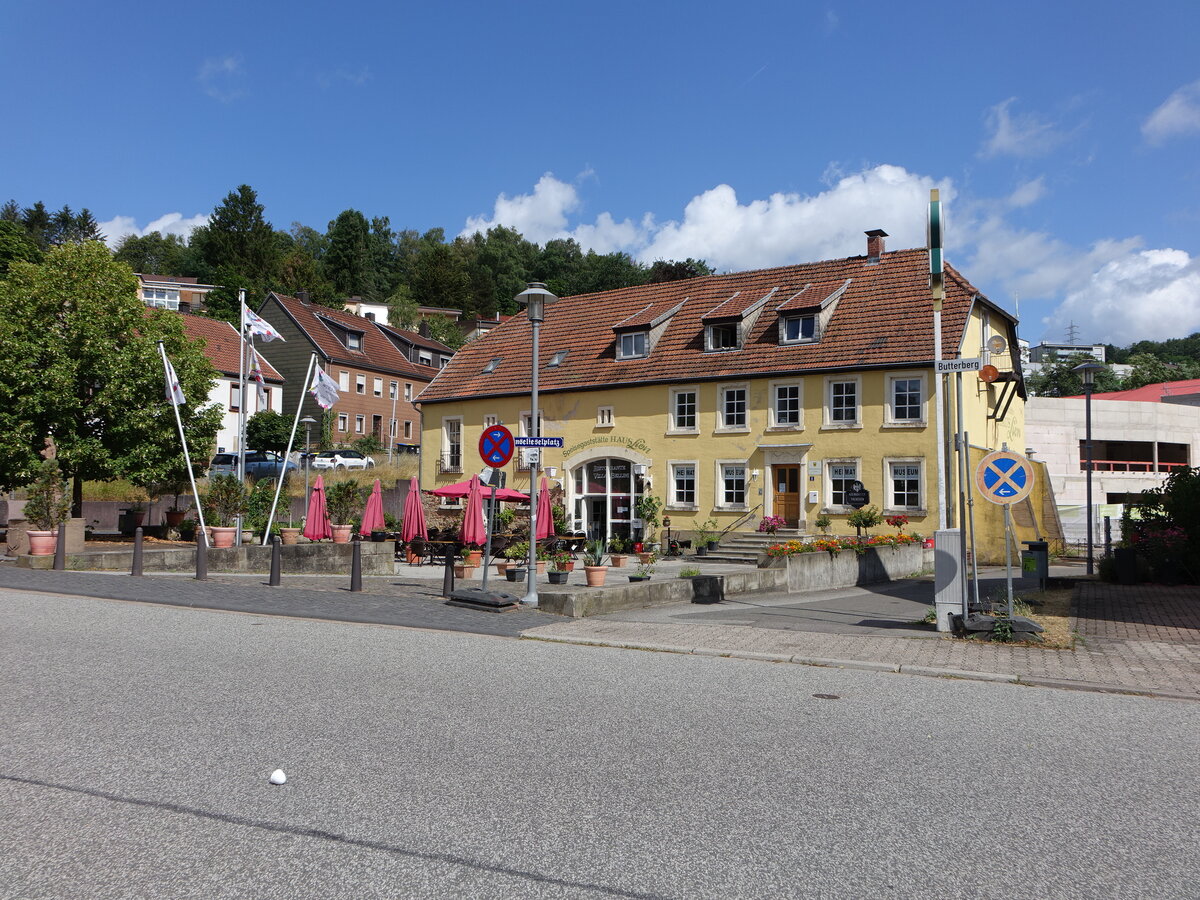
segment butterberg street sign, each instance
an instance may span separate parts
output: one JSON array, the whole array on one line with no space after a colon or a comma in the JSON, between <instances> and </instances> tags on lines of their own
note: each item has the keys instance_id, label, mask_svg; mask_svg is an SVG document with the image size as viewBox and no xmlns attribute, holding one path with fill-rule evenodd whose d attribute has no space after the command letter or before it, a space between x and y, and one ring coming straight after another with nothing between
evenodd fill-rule
<instances>
[{"instance_id":1,"label":"butterberg street sign","mask_svg":"<svg viewBox=\"0 0 1200 900\"><path fill-rule=\"evenodd\" d=\"M1007 505L1019 502L1027 497L1033 488L1035 479L1033 466L1027 458L1017 453L1002 450L989 453L980 462L975 473L975 484L984 498L996 504Z\"/></svg>"},{"instance_id":2,"label":"butterberg street sign","mask_svg":"<svg viewBox=\"0 0 1200 900\"><path fill-rule=\"evenodd\" d=\"M961 358L963 359L941 360L934 361L937 374L953 373L972 371L979 371L982 366L982 358Z\"/></svg>"},{"instance_id":3,"label":"butterberg street sign","mask_svg":"<svg viewBox=\"0 0 1200 900\"><path fill-rule=\"evenodd\" d=\"M564 445L564 441L562 437L517 437L514 439L516 448L557 448L561 449Z\"/></svg>"}]
</instances>

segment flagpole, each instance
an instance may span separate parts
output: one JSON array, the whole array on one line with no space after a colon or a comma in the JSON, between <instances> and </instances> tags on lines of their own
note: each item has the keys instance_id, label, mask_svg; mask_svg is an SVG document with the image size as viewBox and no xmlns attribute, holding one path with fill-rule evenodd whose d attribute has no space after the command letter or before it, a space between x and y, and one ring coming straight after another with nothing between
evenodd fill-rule
<instances>
[{"instance_id":1,"label":"flagpole","mask_svg":"<svg viewBox=\"0 0 1200 900\"><path fill-rule=\"evenodd\" d=\"M179 405L172 400L171 404L176 419L190 482L197 511L201 533L207 545L207 534L203 516L199 492L197 488L179 412ZM164 367L164 376L168 384L168 388L171 388L170 368L167 359L163 342L157 341Z\"/></svg>"},{"instance_id":2,"label":"flagpole","mask_svg":"<svg viewBox=\"0 0 1200 900\"><path fill-rule=\"evenodd\" d=\"M245 448L246 396L246 339L245 335L246 321L245 289L239 289L240 326L239 331L239 400L238 423L238 480L244 487L245 481ZM241 546L242 538L243 513L239 513L235 523L237 530L236 546Z\"/></svg>"},{"instance_id":3,"label":"flagpole","mask_svg":"<svg viewBox=\"0 0 1200 900\"><path fill-rule=\"evenodd\" d=\"M262 546L266 545L268 541L275 515L277 504L286 474L286 466L290 456L304 401L307 392L311 386L313 371L318 354L312 353L305 380L300 393L287 448L283 461L282 470L277 481L277 486L268 521L263 537Z\"/></svg>"}]
</instances>

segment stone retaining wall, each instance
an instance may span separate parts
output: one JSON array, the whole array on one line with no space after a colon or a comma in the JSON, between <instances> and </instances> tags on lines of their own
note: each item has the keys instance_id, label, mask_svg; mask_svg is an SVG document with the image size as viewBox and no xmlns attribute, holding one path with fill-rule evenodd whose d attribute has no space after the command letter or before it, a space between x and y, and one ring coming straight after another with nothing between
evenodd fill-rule
<instances>
[{"instance_id":1,"label":"stone retaining wall","mask_svg":"<svg viewBox=\"0 0 1200 900\"><path fill-rule=\"evenodd\" d=\"M933 567L933 549L924 549L920 543L907 545L870 547L860 556L852 550L843 550L836 553L821 551L794 554L780 560L772 560L776 564L786 560L787 590L794 593L892 581L908 577Z\"/></svg>"},{"instance_id":2,"label":"stone retaining wall","mask_svg":"<svg viewBox=\"0 0 1200 900\"><path fill-rule=\"evenodd\" d=\"M349 574L351 565L352 544L308 543L281 547L281 574ZM266 573L270 571L271 547L245 545L238 547L208 550L209 572L257 572ZM100 571L132 571L133 549L126 550L73 554L66 554L67 570ZM195 570L195 550L190 548L145 549L143 553L143 570L148 571L188 572ZM394 542L361 542L361 566L363 575L390 575L394 573ZM53 564L53 556L35 557L26 555L18 558L17 563L21 567L49 569Z\"/></svg>"}]
</instances>

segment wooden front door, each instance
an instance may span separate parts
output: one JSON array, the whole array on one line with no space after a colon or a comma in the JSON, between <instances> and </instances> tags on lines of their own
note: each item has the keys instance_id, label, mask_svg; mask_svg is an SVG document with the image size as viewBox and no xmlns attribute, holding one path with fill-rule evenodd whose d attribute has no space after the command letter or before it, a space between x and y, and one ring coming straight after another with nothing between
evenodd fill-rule
<instances>
[{"instance_id":1,"label":"wooden front door","mask_svg":"<svg viewBox=\"0 0 1200 900\"><path fill-rule=\"evenodd\" d=\"M797 465L774 465L772 469L773 514L784 518L788 527L798 527L800 514L801 467Z\"/></svg>"}]
</instances>

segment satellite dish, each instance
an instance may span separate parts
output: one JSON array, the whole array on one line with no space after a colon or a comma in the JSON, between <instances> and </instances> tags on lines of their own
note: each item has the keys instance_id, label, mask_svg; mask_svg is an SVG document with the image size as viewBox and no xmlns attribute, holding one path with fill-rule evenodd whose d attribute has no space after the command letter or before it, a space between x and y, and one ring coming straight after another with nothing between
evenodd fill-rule
<instances>
[{"instance_id":1,"label":"satellite dish","mask_svg":"<svg viewBox=\"0 0 1200 900\"><path fill-rule=\"evenodd\" d=\"M987 340L987 349L994 353L1001 353L1005 351L1007 347L1007 343L1004 337L1000 335L995 335Z\"/></svg>"},{"instance_id":2,"label":"satellite dish","mask_svg":"<svg viewBox=\"0 0 1200 900\"><path fill-rule=\"evenodd\" d=\"M985 383L991 383L996 381L999 376L999 371L994 365L986 365L981 367L979 374L979 379Z\"/></svg>"}]
</instances>

